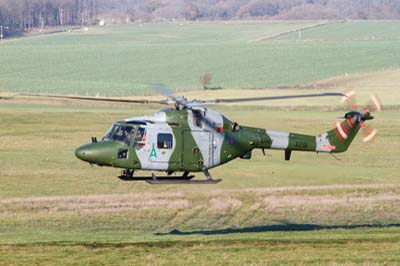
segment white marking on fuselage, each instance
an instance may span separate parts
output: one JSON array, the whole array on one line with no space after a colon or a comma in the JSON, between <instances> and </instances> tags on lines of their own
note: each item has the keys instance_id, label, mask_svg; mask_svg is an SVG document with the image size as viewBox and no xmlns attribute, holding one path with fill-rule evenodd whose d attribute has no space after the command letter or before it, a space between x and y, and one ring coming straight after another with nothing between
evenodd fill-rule
<instances>
[{"instance_id":1,"label":"white marking on fuselage","mask_svg":"<svg viewBox=\"0 0 400 266\"><path fill-rule=\"evenodd\" d=\"M271 149L287 149L289 142L289 132L278 131L270 130L266 130L267 135L271 138L272 142L271 147Z\"/></svg>"},{"instance_id":2,"label":"white marking on fuselage","mask_svg":"<svg viewBox=\"0 0 400 266\"><path fill-rule=\"evenodd\" d=\"M146 142L144 147L140 148L134 147L136 153L141 164L141 169L148 170L167 170L169 165L170 160L176 146L176 139L173 133L172 129L168 124L164 122L159 122L166 117L164 112L160 112L153 116L134 117L128 121L139 120L153 121L155 123L147 123L146 128ZM157 145L157 138L159 133L167 133L172 134L173 140L173 144L172 149L158 148ZM152 149L154 148L156 152L156 157L152 156L150 157Z\"/></svg>"},{"instance_id":3,"label":"white marking on fuselage","mask_svg":"<svg viewBox=\"0 0 400 266\"><path fill-rule=\"evenodd\" d=\"M220 161L221 153L222 146L224 138L224 133L218 133L215 129L219 127L223 127L223 119L221 114L215 111L211 110L207 110L203 108L198 107L193 109L201 111L203 116L205 116L209 122L201 121L201 127L198 127L195 123L192 110L188 110L188 124L193 133L192 134L196 144L199 148L204 160L204 168L210 168L219 165ZM209 135L208 140L205 134Z\"/></svg>"},{"instance_id":4,"label":"white marking on fuselage","mask_svg":"<svg viewBox=\"0 0 400 266\"><path fill-rule=\"evenodd\" d=\"M329 140L328 133L324 133L316 137L316 151L319 152L330 152L336 148L337 147L335 147L331 145Z\"/></svg>"}]
</instances>

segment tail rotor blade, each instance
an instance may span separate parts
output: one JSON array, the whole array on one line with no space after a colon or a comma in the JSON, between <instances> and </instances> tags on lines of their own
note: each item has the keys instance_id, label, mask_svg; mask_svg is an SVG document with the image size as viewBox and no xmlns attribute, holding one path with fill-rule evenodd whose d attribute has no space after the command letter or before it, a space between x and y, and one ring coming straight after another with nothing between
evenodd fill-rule
<instances>
[{"instance_id":1,"label":"tail rotor blade","mask_svg":"<svg viewBox=\"0 0 400 266\"><path fill-rule=\"evenodd\" d=\"M341 102L346 105L347 109L352 110L356 110L358 106L357 107L356 96L356 92L353 90L347 90L349 91L345 92L345 97L344 95L341 99Z\"/></svg>"},{"instance_id":2,"label":"tail rotor blade","mask_svg":"<svg viewBox=\"0 0 400 266\"><path fill-rule=\"evenodd\" d=\"M365 128L367 129L364 131L366 131L363 135L363 139L362 139L364 143L369 143L373 141L378 135L378 133L377 129L373 128L368 128L370 129Z\"/></svg>"},{"instance_id":3,"label":"tail rotor blade","mask_svg":"<svg viewBox=\"0 0 400 266\"><path fill-rule=\"evenodd\" d=\"M375 128L370 127L370 126L363 122L362 129L365 133L363 135L363 139L362 139L364 143L369 143L376 139L378 135L378 130ZM368 106L364 107L366 111L363 112L368 112L368 114L371 110L377 112L378 112L383 110L383 106L382 102L378 96L374 94L372 94L369 101Z\"/></svg>"},{"instance_id":4,"label":"tail rotor blade","mask_svg":"<svg viewBox=\"0 0 400 266\"><path fill-rule=\"evenodd\" d=\"M381 101L379 97L376 95L372 94L370 97L369 106L370 104L371 109L372 109L377 112L381 111L383 110L383 106Z\"/></svg>"},{"instance_id":5,"label":"tail rotor blade","mask_svg":"<svg viewBox=\"0 0 400 266\"><path fill-rule=\"evenodd\" d=\"M383 110L383 106L380 98L376 95L372 94L369 101L367 105L362 108L358 108L356 102L356 92L353 90L349 90L344 93L344 95L341 100L342 103L346 105L349 111L345 116L346 119L348 115L352 116L356 115L359 117L360 127L362 132L362 139L363 143L370 143L378 137L378 130L371 127L369 121L375 118L371 114L374 112ZM343 118L342 116L337 118Z\"/></svg>"},{"instance_id":6,"label":"tail rotor blade","mask_svg":"<svg viewBox=\"0 0 400 266\"><path fill-rule=\"evenodd\" d=\"M349 90L346 92L345 93L341 100L343 102L345 102L354 97L355 97L355 91L353 90Z\"/></svg>"},{"instance_id":7,"label":"tail rotor blade","mask_svg":"<svg viewBox=\"0 0 400 266\"><path fill-rule=\"evenodd\" d=\"M367 128L368 124L368 122L365 122L365 121L361 123L360 128L363 129Z\"/></svg>"}]
</instances>

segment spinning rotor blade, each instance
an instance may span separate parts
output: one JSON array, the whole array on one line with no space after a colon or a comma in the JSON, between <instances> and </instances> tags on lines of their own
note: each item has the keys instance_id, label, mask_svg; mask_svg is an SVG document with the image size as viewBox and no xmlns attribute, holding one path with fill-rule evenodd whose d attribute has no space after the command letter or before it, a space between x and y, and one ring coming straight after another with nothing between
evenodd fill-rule
<instances>
[{"instance_id":1,"label":"spinning rotor blade","mask_svg":"<svg viewBox=\"0 0 400 266\"><path fill-rule=\"evenodd\" d=\"M157 92L158 92L171 99L173 100L171 101L166 101L167 104L175 104L175 108L177 109L186 108L191 109L192 106L188 105L188 103L187 99L183 96L176 96L172 90L168 88L161 84L149 84L150 87Z\"/></svg>"},{"instance_id":2,"label":"spinning rotor blade","mask_svg":"<svg viewBox=\"0 0 400 266\"><path fill-rule=\"evenodd\" d=\"M355 110L358 108L356 102L356 94L354 90L350 90L345 93L345 97L343 97L341 101L347 106L350 112L354 112L359 113L360 116L364 117L368 117L367 120L369 120L373 118L370 113L371 110L377 112L383 110L383 106L381 101L377 95L371 95L370 98L369 103L360 111ZM365 143L369 143L373 141L378 135L378 130L370 126L368 122L362 119L361 124L361 128L363 136L362 141ZM346 117L340 117L345 118Z\"/></svg>"},{"instance_id":3,"label":"spinning rotor blade","mask_svg":"<svg viewBox=\"0 0 400 266\"><path fill-rule=\"evenodd\" d=\"M351 110L355 110L357 109L356 94L354 90L349 90L344 94L346 95L342 97L341 102L347 106L347 109Z\"/></svg>"},{"instance_id":4,"label":"spinning rotor blade","mask_svg":"<svg viewBox=\"0 0 400 266\"><path fill-rule=\"evenodd\" d=\"M380 99L377 95L371 94L370 99L368 104L365 108L365 110L369 112L371 109L376 112L379 112L383 110L383 105ZM363 142L365 143L369 143L373 141L378 135L378 130L375 128L373 128L368 125L364 125L363 128L364 133L363 136Z\"/></svg>"},{"instance_id":5,"label":"spinning rotor blade","mask_svg":"<svg viewBox=\"0 0 400 266\"><path fill-rule=\"evenodd\" d=\"M369 105L373 110L378 112L383 110L383 106L381 101L379 97L376 95L372 94L370 97Z\"/></svg>"},{"instance_id":6,"label":"spinning rotor blade","mask_svg":"<svg viewBox=\"0 0 400 266\"><path fill-rule=\"evenodd\" d=\"M363 135L362 141L365 143L369 143L373 141L378 135L378 133L377 129L369 127L369 125L367 125L362 128L364 132Z\"/></svg>"},{"instance_id":7,"label":"spinning rotor blade","mask_svg":"<svg viewBox=\"0 0 400 266\"><path fill-rule=\"evenodd\" d=\"M247 102L257 101L278 100L283 99L304 98L319 97L340 96L347 96L344 94L340 93L328 92L330 93L310 94L290 95L277 96L257 97L248 98L218 99L214 99L216 100L209 102L212 103L226 103Z\"/></svg>"},{"instance_id":8,"label":"spinning rotor blade","mask_svg":"<svg viewBox=\"0 0 400 266\"><path fill-rule=\"evenodd\" d=\"M115 102L130 103L142 103L146 104L149 103L166 104L170 104L166 101L164 100L151 100L143 99L135 100L131 99L115 98L102 97L86 96L72 96L56 94L46 94L24 93L19 93L15 95L17 96L21 96L38 97L46 97L50 98L69 99L84 100L95 101Z\"/></svg>"},{"instance_id":9,"label":"spinning rotor blade","mask_svg":"<svg viewBox=\"0 0 400 266\"><path fill-rule=\"evenodd\" d=\"M171 89L168 88L161 84L148 84L154 91L158 92L163 95L169 98L175 100L173 101L178 101L178 98Z\"/></svg>"}]
</instances>

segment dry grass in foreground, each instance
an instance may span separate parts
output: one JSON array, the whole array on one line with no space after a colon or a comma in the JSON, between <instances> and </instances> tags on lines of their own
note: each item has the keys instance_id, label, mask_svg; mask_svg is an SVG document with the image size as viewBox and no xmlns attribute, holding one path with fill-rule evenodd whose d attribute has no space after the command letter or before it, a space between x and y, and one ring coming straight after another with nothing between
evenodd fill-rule
<instances>
[{"instance_id":1,"label":"dry grass in foreground","mask_svg":"<svg viewBox=\"0 0 400 266\"><path fill-rule=\"evenodd\" d=\"M119 229L134 230L148 230L167 231L175 229L183 230L218 229L230 227L236 228L278 223L308 224L340 226L345 225L373 225L396 224L400 219L400 183L391 184L345 185L264 188L260 189L238 189L216 190L210 193L204 192L160 192L156 193L144 192L132 194L122 194L71 196L29 197L6 198L0 199L0 216L2 225L17 229L21 225L30 227L35 225L40 227L55 223L59 226L60 219L69 219L73 220L79 217L90 217L90 224L93 229L106 226L112 228L114 223ZM77 220L75 225L78 229L89 225ZM122 225L124 220L130 220L129 224Z\"/></svg>"}]
</instances>

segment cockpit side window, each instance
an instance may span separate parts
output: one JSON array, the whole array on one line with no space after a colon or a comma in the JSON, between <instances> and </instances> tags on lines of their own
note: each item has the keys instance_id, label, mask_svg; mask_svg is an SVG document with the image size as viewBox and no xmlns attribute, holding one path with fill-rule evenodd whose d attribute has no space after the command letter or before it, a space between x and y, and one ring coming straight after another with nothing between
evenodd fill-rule
<instances>
[{"instance_id":1,"label":"cockpit side window","mask_svg":"<svg viewBox=\"0 0 400 266\"><path fill-rule=\"evenodd\" d=\"M146 129L144 127L140 126L137 130L137 133L135 139L135 146L138 150L144 147L146 143L147 137L146 133Z\"/></svg>"},{"instance_id":2,"label":"cockpit side window","mask_svg":"<svg viewBox=\"0 0 400 266\"><path fill-rule=\"evenodd\" d=\"M138 142L145 142L146 140L146 129L142 127L139 127L137 131L137 134L135 140Z\"/></svg>"},{"instance_id":3,"label":"cockpit side window","mask_svg":"<svg viewBox=\"0 0 400 266\"><path fill-rule=\"evenodd\" d=\"M113 135L118 127L118 125L117 124L113 124L109 130L108 130L103 138L103 140L110 140L112 135Z\"/></svg>"},{"instance_id":4,"label":"cockpit side window","mask_svg":"<svg viewBox=\"0 0 400 266\"><path fill-rule=\"evenodd\" d=\"M106 135L103 139L104 140L109 140L122 142L128 145L128 147L131 143L131 139L132 140L135 133L135 128L131 126L127 125L113 125Z\"/></svg>"}]
</instances>

